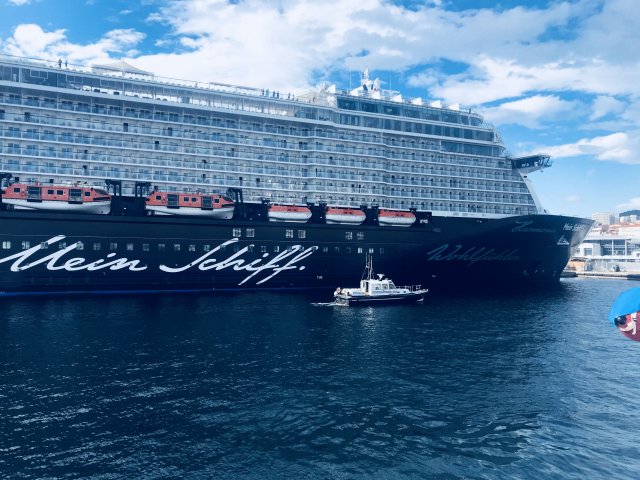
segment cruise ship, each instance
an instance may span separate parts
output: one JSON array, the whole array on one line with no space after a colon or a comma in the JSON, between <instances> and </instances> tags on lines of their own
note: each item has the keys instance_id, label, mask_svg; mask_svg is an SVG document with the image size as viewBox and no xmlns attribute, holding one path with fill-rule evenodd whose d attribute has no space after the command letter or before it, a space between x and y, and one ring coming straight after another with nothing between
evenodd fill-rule
<instances>
[{"instance_id":1,"label":"cruise ship","mask_svg":"<svg viewBox=\"0 0 640 480\"><path fill-rule=\"evenodd\" d=\"M589 230L592 220L548 214L540 204L527 175L552 165L549 157L541 154L515 158L508 153L496 129L471 109L413 98L383 88L364 71L358 88L344 90L325 84L301 94L223 84L161 78L122 61L105 65L77 66L63 62L0 56L0 295L90 292L149 292L272 289L331 289L359 279L367 255L372 255L380 269L401 283L418 283L436 292L442 289L498 289L556 283L572 252Z\"/></svg>"}]
</instances>

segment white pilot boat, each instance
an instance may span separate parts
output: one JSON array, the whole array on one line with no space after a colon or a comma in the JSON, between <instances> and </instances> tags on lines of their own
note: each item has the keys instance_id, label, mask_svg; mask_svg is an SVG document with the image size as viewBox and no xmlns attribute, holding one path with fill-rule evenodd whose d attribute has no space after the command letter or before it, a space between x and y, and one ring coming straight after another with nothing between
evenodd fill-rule
<instances>
[{"instance_id":1,"label":"white pilot boat","mask_svg":"<svg viewBox=\"0 0 640 480\"><path fill-rule=\"evenodd\" d=\"M374 274L372 264L372 257L368 256L364 273L358 288L337 288L334 294L334 300L336 304L345 306L354 305L388 304L407 303L414 303L424 301L424 295L429 291L426 289L422 289L420 285L416 285L397 287L391 279L385 278L383 274Z\"/></svg>"}]
</instances>

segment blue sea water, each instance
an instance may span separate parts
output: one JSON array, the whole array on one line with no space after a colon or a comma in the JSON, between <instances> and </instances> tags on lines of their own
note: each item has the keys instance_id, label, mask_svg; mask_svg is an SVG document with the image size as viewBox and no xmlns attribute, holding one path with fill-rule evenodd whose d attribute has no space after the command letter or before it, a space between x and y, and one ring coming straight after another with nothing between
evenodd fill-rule
<instances>
[{"instance_id":1,"label":"blue sea water","mask_svg":"<svg viewBox=\"0 0 640 480\"><path fill-rule=\"evenodd\" d=\"M0 301L0 478L63 478L67 479L274 478L345 479L358 478L513 479L640 478L640 406L640 344L622 337L606 320L610 305L619 293L636 284L615 280L565 279L554 291L432 298L423 305L363 308L313 306L312 302L329 300L314 294L267 293L230 295L12 299Z\"/></svg>"}]
</instances>

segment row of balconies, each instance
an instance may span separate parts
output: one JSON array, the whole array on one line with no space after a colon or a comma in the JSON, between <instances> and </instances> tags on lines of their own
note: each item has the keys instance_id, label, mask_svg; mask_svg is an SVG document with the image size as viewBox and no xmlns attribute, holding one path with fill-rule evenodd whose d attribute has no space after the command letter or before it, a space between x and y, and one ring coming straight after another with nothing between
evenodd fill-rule
<instances>
[{"instance_id":1,"label":"row of balconies","mask_svg":"<svg viewBox=\"0 0 640 480\"><path fill-rule=\"evenodd\" d=\"M290 137L297 141L289 142L285 139L259 138L244 136L237 137L238 130L233 128L233 134L226 132L209 132L182 130L167 127L154 129L149 126L142 125L138 126L126 124L108 124L104 122L90 121L76 118L72 120L49 117L37 117L20 114L13 117L14 123L25 124L37 124L69 128L143 135L153 137L159 136L180 139L186 139L254 145L270 146L292 150L308 150L312 149L356 154L361 155L384 155L394 158L410 160L426 160L425 150L432 153L428 154L433 157L433 152L443 152L442 147L432 141L416 144L412 141L410 145L403 141L398 143L393 139L387 139L378 143L367 141L367 145L376 145L393 146L407 151L386 151L379 148L339 144L327 146L317 141L314 149L307 141L299 141L300 137ZM476 163L481 163L489 168L500 168L495 159L476 158L471 161L467 161L469 165ZM9 136L20 136L19 129L11 126L12 132L5 134ZM416 153L409 150L418 150L420 158L416 158ZM465 157L459 157L458 164Z\"/></svg>"},{"instance_id":2,"label":"row of balconies","mask_svg":"<svg viewBox=\"0 0 640 480\"><path fill-rule=\"evenodd\" d=\"M2 163L4 169L16 175L23 171L47 174L65 174L81 176L90 176L95 175L106 178L119 177L122 171L126 172L125 179L134 180L147 179L163 181L173 178L188 177L198 184L219 183L228 186L250 185L256 187L278 185L283 184L282 177L288 178L299 175L299 172L250 172L250 174L270 175L274 178L261 179L241 177L234 175L219 175L214 172L204 173L200 171L181 171L182 169L173 172L159 171L152 172L148 169L126 168L128 164L122 164L122 168L113 165L107 166L100 165L48 164L20 163L16 160ZM533 203L529 193L496 188L476 189L469 191L463 187L458 187L443 183L436 185L420 185L405 183L408 189L402 188L402 183L385 183L381 185L371 185L370 183L349 185L344 183L328 184L333 178L320 176L314 179L299 177L300 181L287 182L303 191L313 190L330 191L377 194L406 197L422 198L426 195L430 198L450 198L471 199L492 192L496 200L517 197L519 204ZM360 181L367 182L357 178L343 178L338 180ZM429 190L420 187L429 186ZM448 193L436 190L443 189Z\"/></svg>"},{"instance_id":3,"label":"row of balconies","mask_svg":"<svg viewBox=\"0 0 640 480\"><path fill-rule=\"evenodd\" d=\"M271 167L263 165L245 166L213 161L185 161L179 158L170 159L143 157L129 158L118 155L107 155L103 153L92 154L74 152L70 149L55 150L49 149L22 148L18 145L10 144L6 150L7 154L70 160L137 165L158 166L196 169L202 171L222 170L232 172L242 172L258 174L289 175L293 174L300 175L300 170L282 167ZM368 174L361 171L356 173L344 172L335 172L323 169L326 164L309 162L303 166L310 167L321 167L310 172L306 169L302 169L303 177L307 178L316 177L362 181L380 182L409 185L421 185L449 187L474 183L474 186L482 187L486 190L505 191L512 191L520 193L529 193L522 181L507 186L503 183L501 178L491 178L487 175L478 174L461 176L460 172L437 171L433 172L398 171L394 173L408 173L421 176L408 179L401 177L396 178L389 170L384 174ZM476 180L501 180L500 184L487 183L483 185ZM5 149L0 146L0 154Z\"/></svg>"},{"instance_id":4,"label":"row of balconies","mask_svg":"<svg viewBox=\"0 0 640 480\"><path fill-rule=\"evenodd\" d=\"M298 156L285 153L276 154L269 152L241 149L218 147L210 149L206 149L190 145L161 147L155 144L152 150L151 145L125 141L113 142L98 138L83 138L83 140L93 140L92 144L83 144L72 142L62 142L51 140L51 136L44 135L48 139L36 140L32 138L27 139L42 142L56 142L55 145L42 146L11 143L7 145L6 152L14 154L26 153L35 156L57 156L61 158L94 159L96 154L77 149L74 153L71 148L62 146L63 144L121 148L159 152L187 154L211 157L231 157L241 159L266 161L277 163L309 165L327 165L341 167L404 173L452 176L462 176L470 178L493 179L503 181L512 181L521 182L520 178L513 175L511 170L494 173L490 170L475 170L469 167L469 173L463 168L446 168L447 163L436 164L437 168L430 164L427 170L426 163L410 164L396 164L387 162L347 161L339 161L331 157L323 157L319 155ZM0 143L0 152L4 149ZM6 132L0 130L0 135ZM198 160L207 163L205 159Z\"/></svg>"},{"instance_id":5,"label":"row of balconies","mask_svg":"<svg viewBox=\"0 0 640 480\"><path fill-rule=\"evenodd\" d=\"M230 119L191 114L180 114L173 112L142 110L103 105L98 103L89 103L65 101L53 102L49 99L41 102L30 96L23 100L14 95L4 95L0 94L0 103L53 110L112 117L131 118L137 120L147 120L151 122L169 122L175 125L192 125L206 127L228 128L235 130L241 129L248 131L266 132L280 135L309 136L315 135L324 138L372 143L381 143L391 146L399 146L406 141L391 135L406 135L415 139L416 135L424 135L406 131L383 134L349 130L334 130L323 126L317 129L311 128L305 124L298 123L296 127L289 125L274 125L266 122L272 122L276 119L265 119L261 117L256 117L256 121L251 123ZM463 134L464 128L454 127L447 137L473 140L472 129L467 136ZM448 124L434 123L439 127L446 127ZM480 133L487 134L488 130L484 128ZM487 143L491 140L474 140ZM38 122L34 114L32 122ZM296 120L286 120L290 123ZM453 135L456 131L460 135ZM423 144L421 148L426 148Z\"/></svg>"},{"instance_id":6,"label":"row of balconies","mask_svg":"<svg viewBox=\"0 0 640 480\"><path fill-rule=\"evenodd\" d=\"M326 192L316 191L294 193L289 190L280 190L278 186L270 186L268 190L243 188L244 197L247 202L258 202L266 198L276 202L290 203L323 202L333 205L349 206L358 206L362 204L375 204L385 208L399 208L403 209L414 208L439 212L484 213L504 215L515 214L532 214L537 212L535 206L531 203L527 205L512 203L492 203L487 199L478 199L473 203L462 202L455 199L437 198L416 200L410 199L391 198L378 196L373 197L365 196L346 196L341 192L330 191ZM218 187L220 192L224 191L227 185L198 185L186 178L171 178L168 183L157 184L160 189L176 192L193 191L210 191L212 186ZM133 187L125 185L122 193L133 194ZM135 179L148 181L149 177L140 177ZM157 177L157 182L165 182L164 178ZM69 181L63 174L61 179ZM38 178L32 177L29 181L34 181ZM94 178L95 181L103 178Z\"/></svg>"}]
</instances>

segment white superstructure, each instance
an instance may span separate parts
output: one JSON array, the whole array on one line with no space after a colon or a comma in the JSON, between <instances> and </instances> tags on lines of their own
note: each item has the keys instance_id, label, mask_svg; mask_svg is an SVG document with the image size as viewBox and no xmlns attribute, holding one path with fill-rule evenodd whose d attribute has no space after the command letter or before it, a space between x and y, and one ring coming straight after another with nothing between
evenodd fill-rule
<instances>
[{"instance_id":1,"label":"white superstructure","mask_svg":"<svg viewBox=\"0 0 640 480\"><path fill-rule=\"evenodd\" d=\"M432 105L420 99L407 100L395 92L383 91L365 75L361 86L349 92L326 86L299 97L279 92L220 84L162 79L124 63L89 68L0 56L0 171L11 173L22 181L50 183L85 182L93 186L107 179L122 181L124 194L133 192L133 182L150 182L161 190L179 192L223 192L229 187L242 187L245 201L290 204L317 202L346 207L373 205L389 209L431 211L436 215L494 217L543 212L527 184L526 173L549 165L548 157L509 158L496 130L470 109Z\"/></svg>"}]
</instances>

